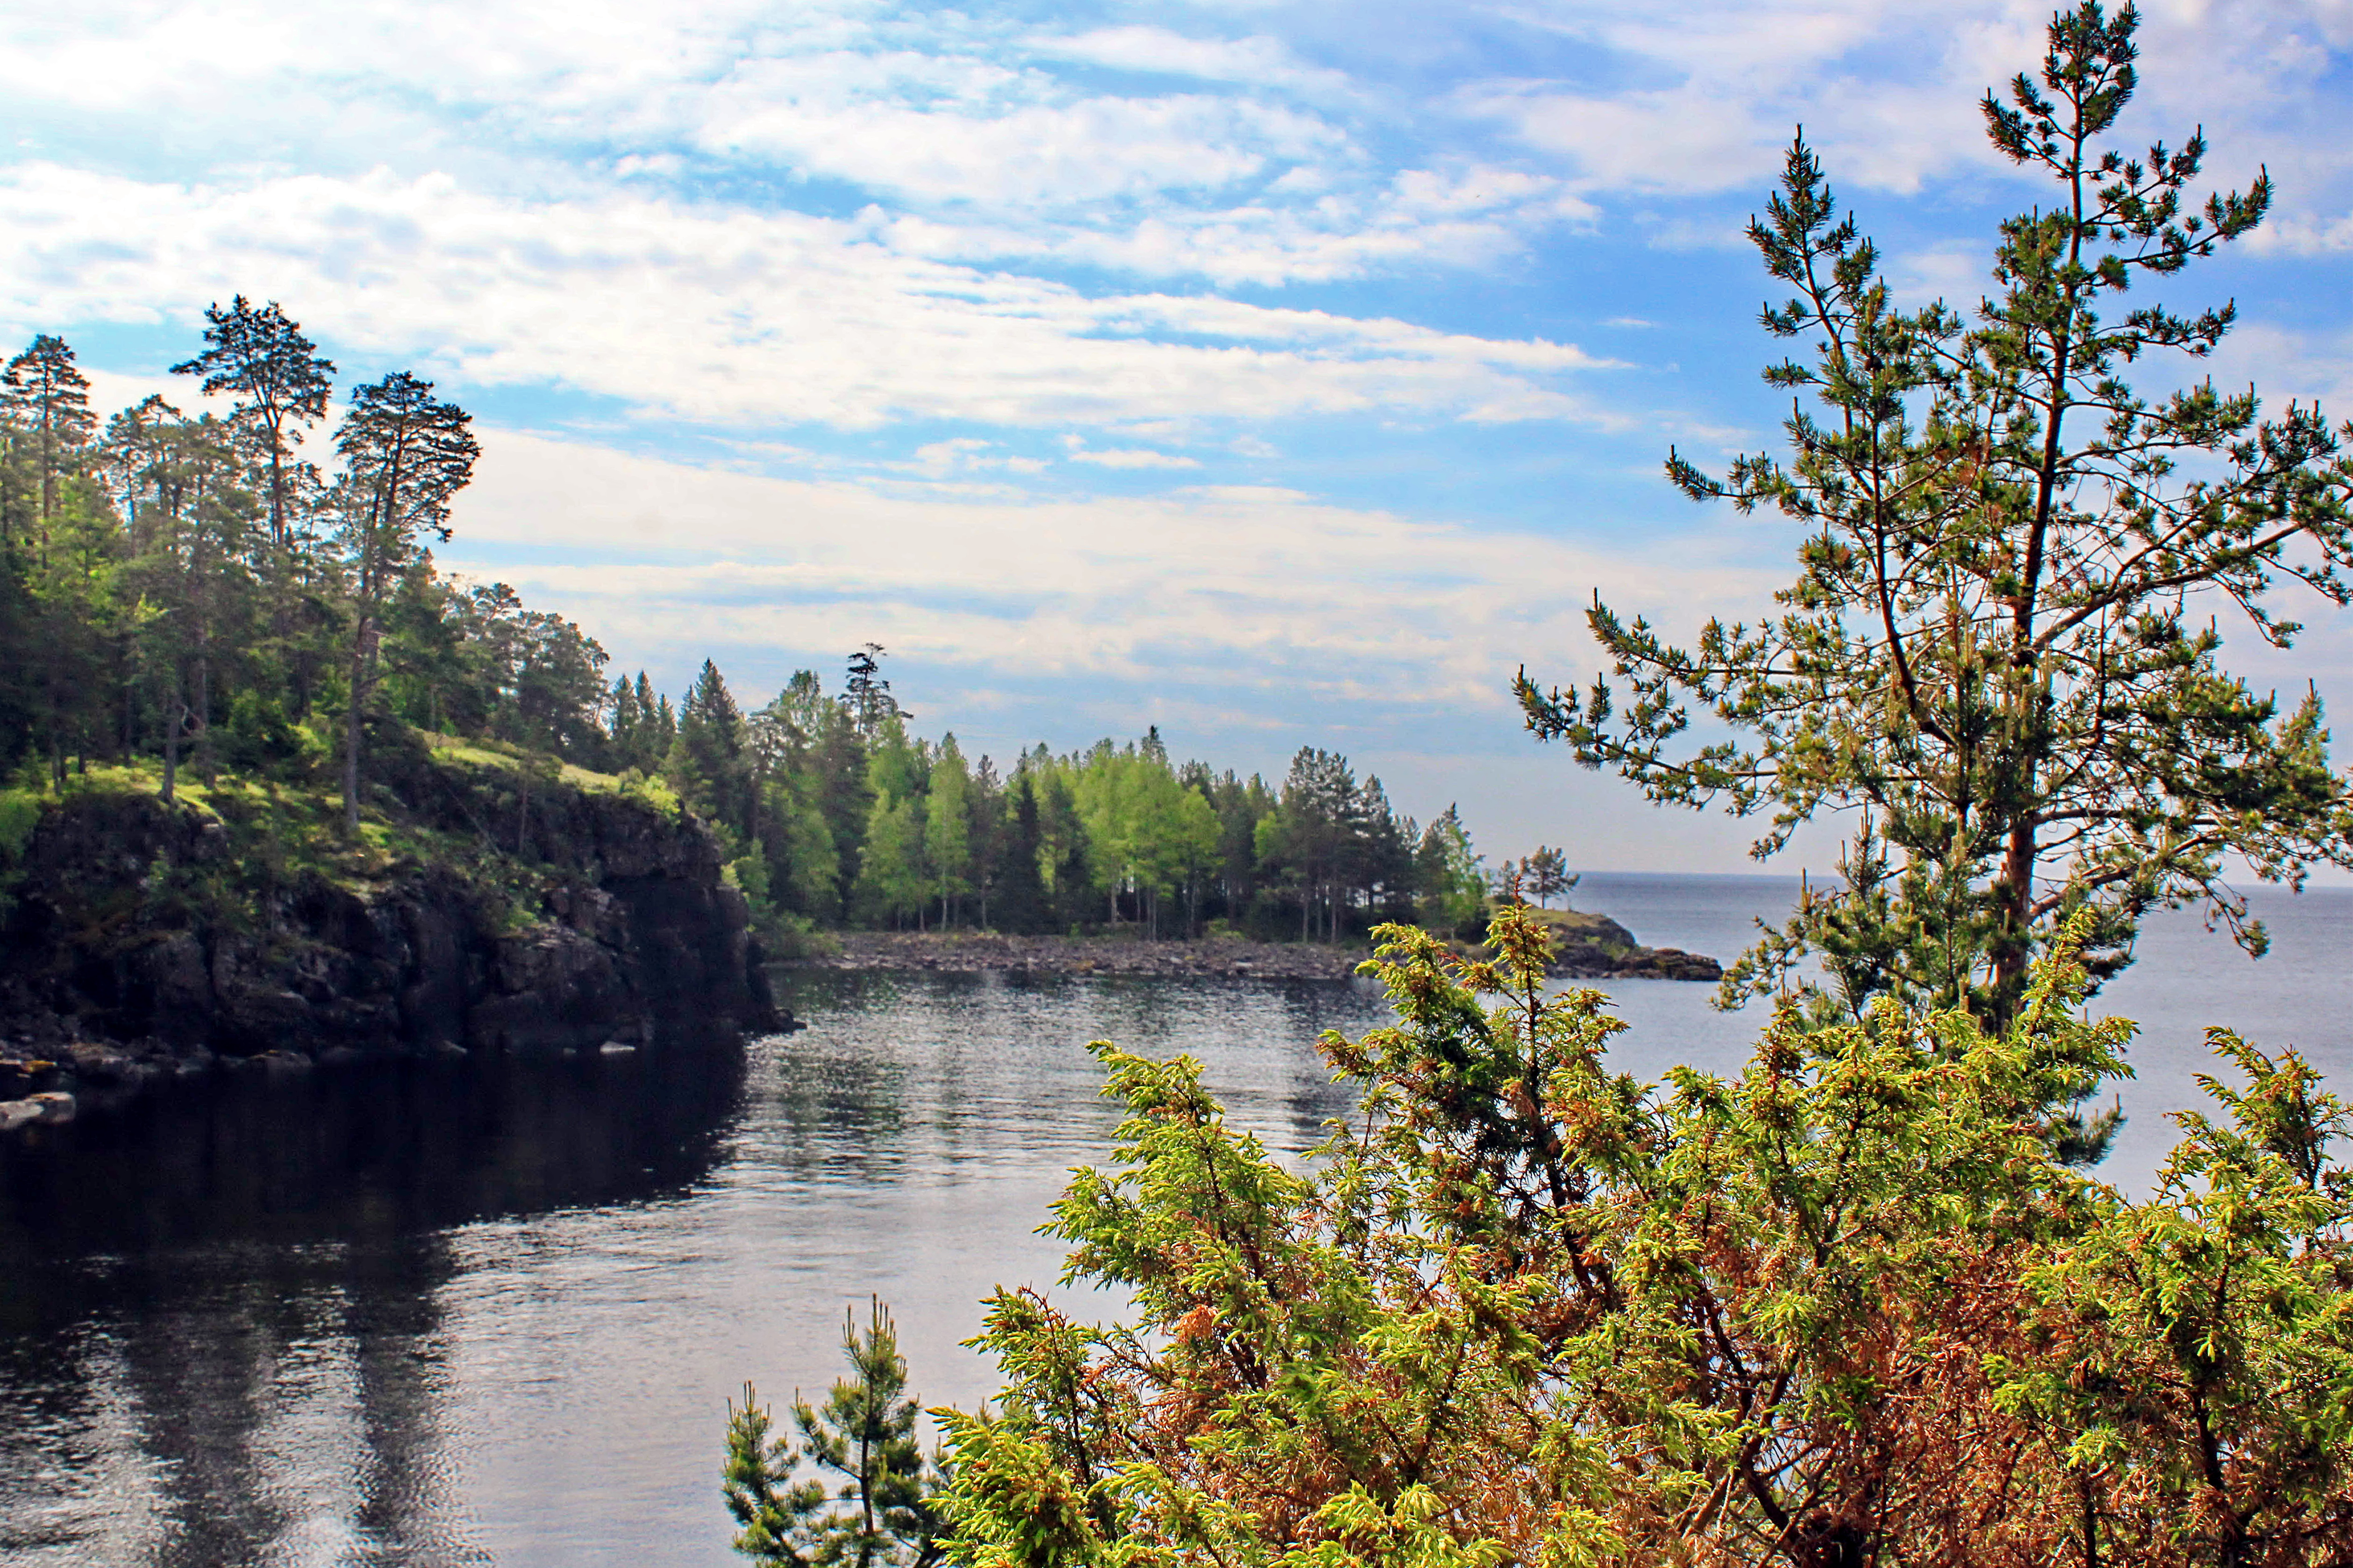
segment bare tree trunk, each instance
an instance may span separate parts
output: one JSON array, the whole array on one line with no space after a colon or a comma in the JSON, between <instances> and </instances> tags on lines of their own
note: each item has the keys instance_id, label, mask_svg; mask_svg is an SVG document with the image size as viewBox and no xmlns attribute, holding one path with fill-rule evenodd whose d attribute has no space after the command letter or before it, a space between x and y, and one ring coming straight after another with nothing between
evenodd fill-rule
<instances>
[{"instance_id":1,"label":"bare tree trunk","mask_svg":"<svg viewBox=\"0 0 2353 1568\"><path fill-rule=\"evenodd\" d=\"M270 474L270 501L271 542L274 546L282 549L287 542L284 520L285 510L285 489L283 474L281 442L274 428L271 433Z\"/></svg>"},{"instance_id":2,"label":"bare tree trunk","mask_svg":"<svg viewBox=\"0 0 2353 1568\"><path fill-rule=\"evenodd\" d=\"M360 753L362 740L362 710L364 700L369 618L364 612L355 629L351 661L343 784L344 828L348 836L356 836L359 824Z\"/></svg>"},{"instance_id":3,"label":"bare tree trunk","mask_svg":"<svg viewBox=\"0 0 2353 1568\"><path fill-rule=\"evenodd\" d=\"M2033 894L2033 873L2037 858L2036 826L2031 817L2012 824L1998 887L2002 900L2001 929L1995 946L1992 982L1995 1015L1990 1022L1997 1027L2006 1026L2017 994L2021 989L2031 957L2030 928Z\"/></svg>"},{"instance_id":4,"label":"bare tree trunk","mask_svg":"<svg viewBox=\"0 0 2353 1568\"><path fill-rule=\"evenodd\" d=\"M198 768L208 786L216 782L216 761L209 731L209 679L208 631L200 630L196 665L195 739Z\"/></svg>"},{"instance_id":5,"label":"bare tree trunk","mask_svg":"<svg viewBox=\"0 0 2353 1568\"><path fill-rule=\"evenodd\" d=\"M166 804L174 803L175 796L180 733L181 717L176 690L167 704L165 728L165 753L161 798Z\"/></svg>"}]
</instances>

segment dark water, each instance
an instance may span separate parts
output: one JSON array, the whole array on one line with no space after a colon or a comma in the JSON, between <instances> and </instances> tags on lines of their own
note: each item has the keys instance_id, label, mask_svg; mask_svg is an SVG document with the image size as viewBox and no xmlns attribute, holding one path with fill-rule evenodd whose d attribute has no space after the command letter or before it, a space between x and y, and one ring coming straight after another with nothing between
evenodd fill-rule
<instances>
[{"instance_id":1,"label":"dark water","mask_svg":"<svg viewBox=\"0 0 2353 1568\"><path fill-rule=\"evenodd\" d=\"M1363 1029L1383 1014L1366 985L805 975L793 1002L813 1028L733 1053L348 1074L226 1087L213 1096L84 1122L0 1155L0 1562L10 1564L722 1563L732 1560L714 1475L727 1399L748 1376L771 1398L831 1381L842 1309L875 1290L893 1303L924 1399L969 1405L992 1392L987 1368L955 1343L977 1329L977 1298L997 1283L1050 1283L1060 1251L1032 1234L1071 1164L1099 1159L1113 1118L1083 1042L1103 1035L1145 1053L1193 1052L1241 1124L1296 1151L1345 1103L1311 1047L1321 1028ZM2234 1022L2265 1043L2293 1040L2351 1079L2342 969L2353 890L2268 900L2275 955L2253 966L2182 918L2158 921L2143 940L2143 963L2103 1005L2147 1022L2113 1179L2142 1181L2170 1136L2158 1111L2188 1102L2204 1023ZM1576 900L1619 915L1646 941L1729 955L1754 915L1785 909L1795 885L1777 879L1588 877ZM1706 986L1631 982L1614 990L1634 1029L1619 1049L1630 1070L1737 1065L1759 1020L1710 1011Z\"/></svg>"}]
</instances>

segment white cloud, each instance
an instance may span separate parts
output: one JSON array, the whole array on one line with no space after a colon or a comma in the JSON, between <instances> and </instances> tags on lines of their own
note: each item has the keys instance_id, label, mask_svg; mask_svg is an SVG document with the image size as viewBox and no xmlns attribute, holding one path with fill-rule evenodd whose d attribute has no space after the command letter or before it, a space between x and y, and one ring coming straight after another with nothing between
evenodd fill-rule
<instances>
[{"instance_id":1,"label":"white cloud","mask_svg":"<svg viewBox=\"0 0 2353 1568\"><path fill-rule=\"evenodd\" d=\"M1079 226L1119 235L1145 217L1271 203L1310 224L1321 192L1362 196L1431 154L1377 151L1417 141L1444 159L1512 163L1529 179L1568 177L1581 197L1748 189L1767 178L1794 121L1804 121L1844 179L1906 192L1941 173L1995 171L1974 119L1977 92L2035 59L2049 7L2002 0L1708 0L1700 5L1528 0L1500 7L1507 23L1569 39L1577 78L1482 75L1452 62L1479 59L1492 18L1430 16L1409 30L1372 11L1355 25L1395 35L1393 68L1359 47L1355 76L1314 62L1267 12L1247 37L1212 37L1172 24L1072 25L1050 32L985 7L900 14L862 2L710 0L652 7L627 0L353 1L324 10L283 0L95 0L15 23L0 76L14 111L37 132L60 114L114 116L113 153L155 161L184 146L225 158L318 162L607 157L637 177L661 176L681 150L749 163L749 174L845 177L925 209L1134 203L1137 212L1085 215ZM2326 235L2344 215L2353 96L2343 91L2347 24L2343 0L2253 0L2221 8L2183 1L2147 8L2142 93L2166 118L2205 122L2226 157L2286 175L2281 236ZM1072 65L1214 85L1216 90L1107 92L1071 79ZM1535 159L1499 159L1477 147L1480 122L1501 123ZM1522 204L1498 218L1523 237L1553 219L1542 204ZM1126 264L1203 258L1139 244ZM1441 110L1470 114L1470 134Z\"/></svg>"},{"instance_id":2,"label":"white cloud","mask_svg":"<svg viewBox=\"0 0 2353 1568\"><path fill-rule=\"evenodd\" d=\"M873 221L686 206L635 193L529 203L474 191L444 175L294 176L188 188L36 164L0 175L0 273L15 280L7 310L17 330L68 321L188 321L205 301L237 291L282 300L315 331L383 356L412 356L479 385L551 384L615 397L640 410L712 421L789 421L865 428L906 416L1014 425L1197 416L1250 419L1383 409L1486 420L1591 416L1556 377L1606 364L1570 344L1485 339L1400 322L1166 294L1092 296L1064 285L899 253Z\"/></svg>"},{"instance_id":3,"label":"white cloud","mask_svg":"<svg viewBox=\"0 0 2353 1568\"><path fill-rule=\"evenodd\" d=\"M1070 460L1118 469L1187 469L1200 468L1198 459L1145 448L1074 449L1070 455Z\"/></svg>"},{"instance_id":4,"label":"white cloud","mask_svg":"<svg viewBox=\"0 0 2353 1568\"><path fill-rule=\"evenodd\" d=\"M1633 555L1328 504L1283 487L1204 486L1147 497L953 499L879 493L860 485L779 479L674 464L491 429L474 486L460 500L448 562L497 574L624 650L681 647L772 660L873 639L982 680L1008 676L1231 688L1233 710L1293 711L1299 703L1355 702L1393 721L1412 710L1453 706L1506 719L1509 674L1523 658L1568 679L1590 668L1581 612L1597 587L1621 607L1683 622L1707 605L1756 603L1780 572L1690 564L1667 575ZM570 561L549 563L545 548L559 543Z\"/></svg>"},{"instance_id":5,"label":"white cloud","mask_svg":"<svg viewBox=\"0 0 2353 1568\"><path fill-rule=\"evenodd\" d=\"M1697 7L1643 0L1599 8L1573 0L1532 0L1513 9L1514 19L1560 33L1590 47L1599 67L1590 81L1502 77L1457 82L1451 101L1463 112L1500 123L1519 142L1567 164L1562 171L1580 194L1691 195L1754 189L1771 180L1796 124L1822 153L1836 184L1910 194L1938 176L2035 181L1989 151L1976 108L1980 94L2039 62L2051 6L1998 0L1713 0ZM2118 134L2127 151L2163 135L2175 145L2201 122L2216 152L2216 184L2241 183L2264 162L2284 180L2280 232L2298 242L2327 234L2344 210L2353 163L2353 96L2344 92L2347 22L2341 0L2256 0L2223 8L2186 1L2144 7L2139 99Z\"/></svg>"},{"instance_id":6,"label":"white cloud","mask_svg":"<svg viewBox=\"0 0 2353 1568\"><path fill-rule=\"evenodd\" d=\"M1071 36L1034 35L1024 41L1030 53L1047 58L1075 60L1138 74L1176 76L1262 87L1278 86L1314 93L1345 96L1355 91L1345 73L1303 65L1281 40L1262 35L1236 39L1195 37L1152 26L1121 26Z\"/></svg>"},{"instance_id":7,"label":"white cloud","mask_svg":"<svg viewBox=\"0 0 2353 1568\"><path fill-rule=\"evenodd\" d=\"M704 151L783 162L793 173L828 175L937 206L977 205L1002 216L1009 209L1219 190L1263 173L1274 161L1315 156L1344 139L1314 116L1225 97L1093 98L974 106L845 94L838 90L844 69L833 60L797 60L742 70L711 95L695 141Z\"/></svg>"},{"instance_id":8,"label":"white cloud","mask_svg":"<svg viewBox=\"0 0 2353 1568\"><path fill-rule=\"evenodd\" d=\"M2176 361L2187 378L2210 376L2226 391L2253 385L2262 395L2266 417L2277 417L2292 399L2308 405L2316 401L2338 423L2353 414L2353 327L2338 322L2316 331L2304 325L2260 318L2242 321L2205 363Z\"/></svg>"}]
</instances>

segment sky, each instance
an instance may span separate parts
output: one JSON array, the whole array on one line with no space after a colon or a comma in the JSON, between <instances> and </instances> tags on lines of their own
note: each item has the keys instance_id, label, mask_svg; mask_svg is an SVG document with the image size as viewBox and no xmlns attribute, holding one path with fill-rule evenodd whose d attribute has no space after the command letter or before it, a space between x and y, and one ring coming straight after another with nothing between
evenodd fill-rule
<instances>
[{"instance_id":1,"label":"sky","mask_svg":"<svg viewBox=\"0 0 2353 1568\"><path fill-rule=\"evenodd\" d=\"M1754 616L1792 573L1790 525L1687 502L1660 477L1671 445L1708 466L1775 445L1786 405L1756 374L1777 352L1756 321L1768 285L1743 236L1800 123L1907 299L1975 305L1998 222L2046 192L1985 146L1977 99L2040 57L2044 5L1799 0L973 5L496 0L85 4L0 19L0 334L67 337L110 407L161 388L197 344L205 306L237 292L282 302L353 384L411 368L475 414L484 453L441 560L581 622L625 668L680 691L706 656L751 700L874 641L918 729L996 755L1160 729L1175 752L1277 776L1302 744L1340 750L1423 816L1455 801L1491 856L1556 843L1593 869L1742 870L1748 824L1661 809L1525 735L1508 690L1515 668L1566 684L1597 672L1582 612L1595 597L1685 634L1710 614ZM2236 188L2267 167L2281 193L2266 227L2161 296L2181 305L2235 298L2242 323L2211 367L2219 381L2353 413L2353 0L2158 0L2145 11L2141 92L2117 135L2131 149L2206 130L2211 184ZM2231 661L2260 681L2353 702L2353 625L2316 601L2287 605L2311 629L2290 654L2231 641ZM1835 859L1824 829L1776 868Z\"/></svg>"}]
</instances>

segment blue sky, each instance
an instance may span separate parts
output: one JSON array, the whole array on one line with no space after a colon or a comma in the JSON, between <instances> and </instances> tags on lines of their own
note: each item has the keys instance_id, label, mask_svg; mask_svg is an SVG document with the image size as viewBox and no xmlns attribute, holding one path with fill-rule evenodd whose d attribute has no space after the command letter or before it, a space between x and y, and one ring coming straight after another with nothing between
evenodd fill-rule
<instances>
[{"instance_id":1,"label":"blue sky","mask_svg":"<svg viewBox=\"0 0 2353 1568\"><path fill-rule=\"evenodd\" d=\"M445 560L581 620L616 657L675 689L708 653L748 697L874 639L921 726L993 752L1162 728L1178 752L1275 772L1302 742L1345 750L1422 814L1459 799L1484 847L1513 854L1549 840L1597 868L1737 868L1741 825L1662 813L1525 739L1504 689L1515 666L1581 679L1595 665L1578 613L1594 593L1675 626L1756 607L1786 574L1788 528L1691 506L1658 477L1670 442L1709 461L1772 444L1780 405L1757 379L1764 281L1739 235L1800 121L1908 295L1974 301L1994 224L2042 194L1984 148L1976 97L2038 57L2044 6L1988 4L1010 5L958 10L853 4L90 4L9 19L0 73L14 136L0 180L0 329L65 334L113 403L142 394L193 347L204 305L235 291L281 300L354 380L414 367L478 415L486 453ZM2245 321L2215 374L2353 410L2353 3L2153 5L2127 145L2207 129L2218 185L2271 169L2282 200L2263 235L2182 284L2182 301L2236 296ZM2338 616L2316 612L2295 654L2235 654L2258 678L2353 700L2353 641Z\"/></svg>"}]
</instances>

